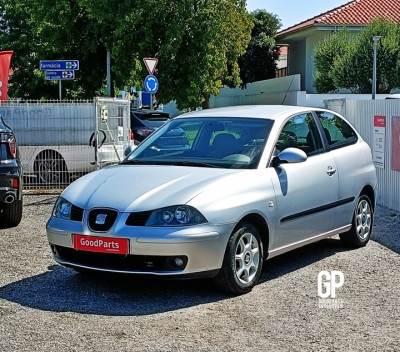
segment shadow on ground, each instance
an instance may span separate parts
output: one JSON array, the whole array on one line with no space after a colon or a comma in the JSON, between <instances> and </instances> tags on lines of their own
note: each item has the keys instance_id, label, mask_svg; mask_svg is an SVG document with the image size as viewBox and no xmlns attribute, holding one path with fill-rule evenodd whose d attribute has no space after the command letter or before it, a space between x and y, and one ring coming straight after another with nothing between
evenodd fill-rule
<instances>
[{"instance_id":1,"label":"shadow on ground","mask_svg":"<svg viewBox=\"0 0 400 352\"><path fill-rule=\"evenodd\" d=\"M133 316L153 314L186 308L231 298L213 288L211 280L170 280L146 279L129 276L101 275L92 277L75 273L73 270L55 265L49 267L49 271L11 283L0 288L0 298L31 308L48 311L63 312L76 312L87 314L118 316ZM341 244L339 240L333 239L329 239L313 244L269 261L262 276L260 285L268 285L268 281L302 268L346 249Z\"/></svg>"}]
</instances>

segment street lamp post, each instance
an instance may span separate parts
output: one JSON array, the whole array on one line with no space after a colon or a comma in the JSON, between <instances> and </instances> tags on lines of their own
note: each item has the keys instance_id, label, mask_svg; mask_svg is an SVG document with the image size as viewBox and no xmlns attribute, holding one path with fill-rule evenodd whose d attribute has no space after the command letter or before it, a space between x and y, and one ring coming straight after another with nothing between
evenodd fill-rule
<instances>
[{"instance_id":1,"label":"street lamp post","mask_svg":"<svg viewBox=\"0 0 400 352\"><path fill-rule=\"evenodd\" d=\"M377 85L377 50L378 44L381 38L381 36L373 36L373 70L372 89L372 98L374 101L376 97Z\"/></svg>"}]
</instances>

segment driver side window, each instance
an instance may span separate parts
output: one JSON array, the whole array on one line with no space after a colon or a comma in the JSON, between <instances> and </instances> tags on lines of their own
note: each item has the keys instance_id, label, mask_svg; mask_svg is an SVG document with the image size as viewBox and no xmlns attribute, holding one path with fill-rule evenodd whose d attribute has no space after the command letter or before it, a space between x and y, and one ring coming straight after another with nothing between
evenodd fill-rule
<instances>
[{"instance_id":1,"label":"driver side window","mask_svg":"<svg viewBox=\"0 0 400 352\"><path fill-rule=\"evenodd\" d=\"M277 154L287 148L297 148L302 150L309 156L315 155L323 152L323 144L316 124L312 114L310 112L292 117L289 121L287 121L281 132L276 145L276 154Z\"/></svg>"}]
</instances>

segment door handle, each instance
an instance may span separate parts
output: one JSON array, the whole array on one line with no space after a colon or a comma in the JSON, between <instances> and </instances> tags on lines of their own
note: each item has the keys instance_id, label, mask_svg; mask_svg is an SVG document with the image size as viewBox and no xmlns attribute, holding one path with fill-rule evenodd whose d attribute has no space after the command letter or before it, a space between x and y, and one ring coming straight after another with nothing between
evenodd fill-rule
<instances>
[{"instance_id":1,"label":"door handle","mask_svg":"<svg viewBox=\"0 0 400 352\"><path fill-rule=\"evenodd\" d=\"M327 170L327 174L330 176L334 175L336 172L337 171L336 168L335 168L332 166L328 166Z\"/></svg>"}]
</instances>

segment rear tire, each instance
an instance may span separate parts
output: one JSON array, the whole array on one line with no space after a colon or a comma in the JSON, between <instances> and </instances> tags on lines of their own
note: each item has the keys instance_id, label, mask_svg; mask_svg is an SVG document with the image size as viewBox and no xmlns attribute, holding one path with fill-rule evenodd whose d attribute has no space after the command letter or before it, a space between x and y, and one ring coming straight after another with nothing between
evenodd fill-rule
<instances>
[{"instance_id":1,"label":"rear tire","mask_svg":"<svg viewBox=\"0 0 400 352\"><path fill-rule=\"evenodd\" d=\"M364 247L369 241L371 236L373 225L373 208L372 203L370 199L367 195L361 195L358 200L354 214L351 229L347 232L340 234L340 238L343 243L354 248Z\"/></svg>"},{"instance_id":2,"label":"rear tire","mask_svg":"<svg viewBox=\"0 0 400 352\"><path fill-rule=\"evenodd\" d=\"M10 204L4 204L2 207L3 210L1 214L1 224L6 226L9 227L13 227L17 226L21 222L22 216L22 212L23 204L22 200L17 200Z\"/></svg>"},{"instance_id":3,"label":"rear tire","mask_svg":"<svg viewBox=\"0 0 400 352\"><path fill-rule=\"evenodd\" d=\"M258 230L255 226L249 223L244 223L239 225L230 238L228 242L221 270L214 279L215 284L224 291L231 294L238 295L244 294L250 292L257 283L261 275L264 258L263 243Z\"/></svg>"}]
</instances>

